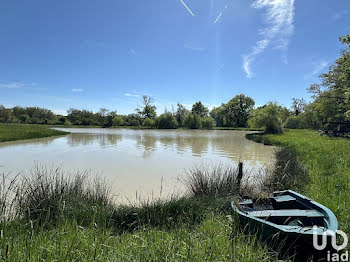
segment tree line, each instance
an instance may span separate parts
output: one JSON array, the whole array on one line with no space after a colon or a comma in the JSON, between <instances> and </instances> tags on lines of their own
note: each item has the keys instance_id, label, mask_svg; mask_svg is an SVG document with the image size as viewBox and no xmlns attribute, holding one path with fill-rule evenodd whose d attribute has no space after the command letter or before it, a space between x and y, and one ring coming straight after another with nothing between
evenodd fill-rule
<instances>
[{"instance_id":1,"label":"tree line","mask_svg":"<svg viewBox=\"0 0 350 262\"><path fill-rule=\"evenodd\" d=\"M237 127L264 128L267 133L281 133L284 128L319 129L332 122L345 122L350 121L350 35L340 37L341 43L348 46L341 53L340 57L329 67L329 71L320 76L321 83L311 85L308 89L313 95L313 101L308 103L302 98L293 98L291 108L284 107L275 102L271 102L256 108L254 99L243 94L236 95L226 103L210 110L200 101L193 104L190 110L179 102L171 111L167 110L158 117L153 98L149 96L142 96L142 105L136 108L135 112L127 115L120 115L113 111L102 108L97 113L87 110L81 110L72 108L67 111L67 116L57 115L47 109L35 107L20 107L6 108L0 105L0 122L7 123L18 123L64 125L68 126L75 125L113 127L114 126L127 126L166 129L172 129L180 127L192 129L211 129L215 127Z\"/></svg>"},{"instance_id":2,"label":"tree line","mask_svg":"<svg viewBox=\"0 0 350 262\"><path fill-rule=\"evenodd\" d=\"M255 108L255 101L250 97L243 94L239 94L220 106L210 110L200 101L193 104L190 110L180 103L173 107L171 111L167 110L157 117L156 107L152 98L148 96L142 96L142 105L137 108L134 113L126 115L119 115L116 111L112 111L102 108L97 113L87 110L83 110L71 108L67 112L67 116L60 115L56 115L51 111L47 109L36 107L20 107L6 108L0 105L0 122L7 123L18 123L37 124L89 126L117 127L124 126L141 127L165 129L185 128L192 129L212 129L215 127L252 127L256 128L267 127L266 129L272 132L278 132L287 118L292 114L291 111L284 107L272 102L261 107Z\"/></svg>"},{"instance_id":3,"label":"tree line","mask_svg":"<svg viewBox=\"0 0 350 262\"><path fill-rule=\"evenodd\" d=\"M137 108L134 113L126 115L119 115L116 111L112 111L102 108L97 113L87 110L83 110L71 108L67 112L67 116L60 115L56 115L51 111L47 109L36 107L20 107L6 108L0 105L0 122L7 123L49 124L54 125L64 125L68 126L72 125L95 126L111 127L116 126L129 126L138 127L142 126L151 128L168 129L172 129L180 127L192 129L211 129L215 127L249 127L248 121L256 109L254 109L255 103L253 99L243 94L239 94L234 97L228 102L223 104L219 107L210 110L200 101L193 104L190 110L180 103L173 107L171 111L167 110L157 117L156 108L153 98L146 96L142 96L142 105ZM289 111L285 108L279 106L282 110Z\"/></svg>"}]
</instances>

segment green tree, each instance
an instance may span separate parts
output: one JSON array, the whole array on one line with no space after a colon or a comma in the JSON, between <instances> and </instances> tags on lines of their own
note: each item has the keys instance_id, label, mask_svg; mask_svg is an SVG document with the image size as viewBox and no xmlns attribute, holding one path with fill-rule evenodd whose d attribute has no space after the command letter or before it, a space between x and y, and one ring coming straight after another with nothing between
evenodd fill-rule
<instances>
[{"instance_id":1,"label":"green tree","mask_svg":"<svg viewBox=\"0 0 350 262\"><path fill-rule=\"evenodd\" d=\"M142 98L142 101L143 105L137 108L136 111L141 117L145 119L146 118L155 119L156 117L156 106L152 105L154 104L154 99L149 96L144 95Z\"/></svg>"},{"instance_id":2,"label":"green tree","mask_svg":"<svg viewBox=\"0 0 350 262\"><path fill-rule=\"evenodd\" d=\"M101 125L101 122L103 122L103 119L102 114L105 114L103 109L101 113L98 113L94 114L93 112L86 110L81 110L72 108L67 111L67 114L68 112L67 119L74 125Z\"/></svg>"},{"instance_id":3,"label":"green tree","mask_svg":"<svg viewBox=\"0 0 350 262\"><path fill-rule=\"evenodd\" d=\"M96 114L96 118L98 122L98 124L103 126L107 126L107 116L109 112L109 110L105 108L100 108L100 109ZM91 124L90 121L89 123Z\"/></svg>"},{"instance_id":4,"label":"green tree","mask_svg":"<svg viewBox=\"0 0 350 262\"><path fill-rule=\"evenodd\" d=\"M297 116L293 115L294 116L290 116L286 121L284 125L285 128L293 129L297 129L300 128L300 122L301 118Z\"/></svg>"},{"instance_id":5,"label":"green tree","mask_svg":"<svg viewBox=\"0 0 350 262\"><path fill-rule=\"evenodd\" d=\"M6 108L2 105L0 105L0 122L7 123L7 122L11 122L12 115L11 110Z\"/></svg>"},{"instance_id":6,"label":"green tree","mask_svg":"<svg viewBox=\"0 0 350 262\"><path fill-rule=\"evenodd\" d=\"M249 126L256 128L264 128L265 132L268 133L282 133L282 113L281 108L277 103L273 103L271 102L267 104L252 111L248 123L249 121Z\"/></svg>"},{"instance_id":7,"label":"green tree","mask_svg":"<svg viewBox=\"0 0 350 262\"><path fill-rule=\"evenodd\" d=\"M184 120L186 116L189 112L189 110L185 108L182 104L178 103L177 106L177 108L175 113L175 117L178 123L178 124L180 127L184 126Z\"/></svg>"},{"instance_id":8,"label":"green tree","mask_svg":"<svg viewBox=\"0 0 350 262\"><path fill-rule=\"evenodd\" d=\"M12 108L12 114L19 119L20 119L21 116L27 115L26 108L20 107L21 106L16 106Z\"/></svg>"},{"instance_id":9,"label":"green tree","mask_svg":"<svg viewBox=\"0 0 350 262\"><path fill-rule=\"evenodd\" d=\"M336 60L334 64L330 66L328 72L323 74L320 76L321 82L320 84L314 84L309 87L309 92L313 93L314 97L313 105L315 114L319 122L342 122L348 120L348 116L350 115L350 34L339 38L342 44L346 45L347 47L341 51L340 57Z\"/></svg>"},{"instance_id":10,"label":"green tree","mask_svg":"<svg viewBox=\"0 0 350 262\"><path fill-rule=\"evenodd\" d=\"M192 114L195 114L200 117L205 117L207 116L209 112L208 108L204 106L201 102L202 101L200 101L193 104L192 109Z\"/></svg>"},{"instance_id":11,"label":"green tree","mask_svg":"<svg viewBox=\"0 0 350 262\"><path fill-rule=\"evenodd\" d=\"M105 117L105 120L103 124L103 126L108 127L109 127L113 126L114 120L114 119L117 115L116 111L110 111L110 113L109 111Z\"/></svg>"},{"instance_id":12,"label":"green tree","mask_svg":"<svg viewBox=\"0 0 350 262\"><path fill-rule=\"evenodd\" d=\"M157 122L157 127L160 129L174 129L178 127L178 123L175 118L173 114L169 112L166 112L158 117Z\"/></svg>"},{"instance_id":13,"label":"green tree","mask_svg":"<svg viewBox=\"0 0 350 262\"><path fill-rule=\"evenodd\" d=\"M114 115L113 122L113 126L122 126L124 125L124 121L122 116L118 115L116 115L115 117Z\"/></svg>"},{"instance_id":14,"label":"green tree","mask_svg":"<svg viewBox=\"0 0 350 262\"><path fill-rule=\"evenodd\" d=\"M188 114L187 114L184 120L184 126L191 129L200 129L202 128L201 119L196 113L190 113Z\"/></svg>"},{"instance_id":15,"label":"green tree","mask_svg":"<svg viewBox=\"0 0 350 262\"><path fill-rule=\"evenodd\" d=\"M141 122L142 124L142 119L139 114L130 114L125 117L124 122L125 124L123 125L134 126L139 126Z\"/></svg>"},{"instance_id":16,"label":"green tree","mask_svg":"<svg viewBox=\"0 0 350 262\"><path fill-rule=\"evenodd\" d=\"M212 117L208 116L209 117L205 117L201 119L201 125L203 129L213 129L215 126L215 121Z\"/></svg>"},{"instance_id":17,"label":"green tree","mask_svg":"<svg viewBox=\"0 0 350 262\"><path fill-rule=\"evenodd\" d=\"M152 128L156 126L156 121L153 119L147 118L143 121L142 125L146 127L152 127Z\"/></svg>"},{"instance_id":18,"label":"green tree","mask_svg":"<svg viewBox=\"0 0 350 262\"><path fill-rule=\"evenodd\" d=\"M224 105L224 113L228 123L230 126L241 127L246 127L250 112L253 110L255 103L253 99L249 97L242 94L240 94L231 99L228 103Z\"/></svg>"},{"instance_id":19,"label":"green tree","mask_svg":"<svg viewBox=\"0 0 350 262\"><path fill-rule=\"evenodd\" d=\"M223 104L219 107L215 107L211 110L210 115L214 120L216 125L222 127L227 125L227 120L226 120L224 104Z\"/></svg>"}]
</instances>

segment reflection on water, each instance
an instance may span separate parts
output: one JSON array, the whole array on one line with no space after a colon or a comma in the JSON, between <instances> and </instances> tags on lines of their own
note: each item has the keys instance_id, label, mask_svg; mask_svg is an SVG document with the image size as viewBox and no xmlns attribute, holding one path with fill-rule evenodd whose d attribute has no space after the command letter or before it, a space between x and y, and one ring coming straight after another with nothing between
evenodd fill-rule
<instances>
[{"instance_id":1,"label":"reflection on water","mask_svg":"<svg viewBox=\"0 0 350 262\"><path fill-rule=\"evenodd\" d=\"M270 162L274 148L255 143L244 139L247 132L239 131L229 131L219 130L215 131L193 130L140 130L118 129L61 129L72 133L66 136L55 138L47 138L25 141L20 141L0 144L0 171L9 172L19 172L30 169L35 161L40 163L62 165L63 169L84 170L90 170L101 173L112 183L114 190L123 196L133 199L136 191L145 195L157 195L161 186L165 192L171 193L176 188L181 191L183 187L177 180L186 168L191 168L196 163L223 163L235 164L239 161L244 161L246 166L259 168Z\"/></svg>"}]
</instances>

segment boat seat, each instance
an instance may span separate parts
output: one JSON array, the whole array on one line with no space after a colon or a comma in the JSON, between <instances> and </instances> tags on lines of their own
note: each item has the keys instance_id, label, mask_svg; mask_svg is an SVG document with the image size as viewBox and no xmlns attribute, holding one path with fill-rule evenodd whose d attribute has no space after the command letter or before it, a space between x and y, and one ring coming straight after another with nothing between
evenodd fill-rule
<instances>
[{"instance_id":1,"label":"boat seat","mask_svg":"<svg viewBox=\"0 0 350 262\"><path fill-rule=\"evenodd\" d=\"M295 209L299 209L302 207L297 203L297 199L292 196L288 195L283 195L279 196L276 196L272 198L272 203L275 209L286 209L291 208Z\"/></svg>"},{"instance_id":2,"label":"boat seat","mask_svg":"<svg viewBox=\"0 0 350 262\"><path fill-rule=\"evenodd\" d=\"M294 217L299 218L303 217L306 218L323 218L324 216L323 214L315 210L307 210L291 209L288 209L284 210L272 210L252 211L247 213L251 216L253 216L259 218L280 217L285 217L285 218L289 217L294 218Z\"/></svg>"},{"instance_id":3,"label":"boat seat","mask_svg":"<svg viewBox=\"0 0 350 262\"><path fill-rule=\"evenodd\" d=\"M239 201L239 205L244 206L251 208L253 208L253 201L250 199L246 199L244 200L240 202Z\"/></svg>"},{"instance_id":4,"label":"boat seat","mask_svg":"<svg viewBox=\"0 0 350 262\"><path fill-rule=\"evenodd\" d=\"M282 203L280 202L285 202L296 201L296 198L293 197L289 195L283 195L279 196L276 196L272 198L277 202Z\"/></svg>"}]
</instances>

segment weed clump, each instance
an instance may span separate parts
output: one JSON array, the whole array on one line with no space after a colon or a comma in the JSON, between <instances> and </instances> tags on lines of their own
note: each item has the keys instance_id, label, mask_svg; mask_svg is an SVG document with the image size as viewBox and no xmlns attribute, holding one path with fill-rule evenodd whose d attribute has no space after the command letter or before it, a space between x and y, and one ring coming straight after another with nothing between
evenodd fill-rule
<instances>
[{"instance_id":1,"label":"weed clump","mask_svg":"<svg viewBox=\"0 0 350 262\"><path fill-rule=\"evenodd\" d=\"M66 174L59 168L48 168L41 166L36 166L28 176L23 177L20 183L17 187L17 192L15 200L19 215L26 220L34 221L40 225L56 225L60 220L69 219L76 220L78 224L85 225L95 222L95 220L107 220L109 213L113 212L113 198L110 193L110 190L103 181L97 177L91 178L90 172L78 172L75 174Z\"/></svg>"}]
</instances>

